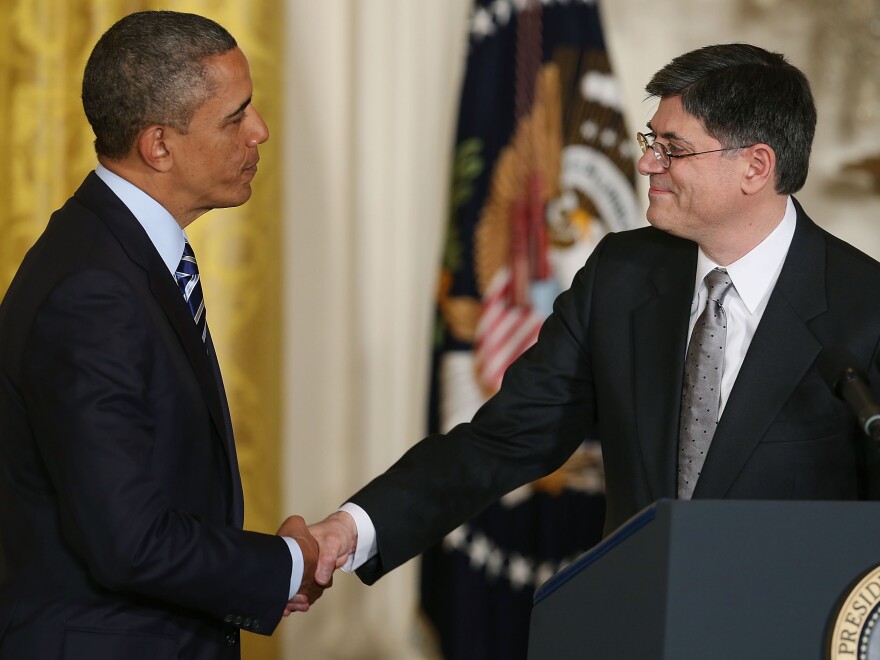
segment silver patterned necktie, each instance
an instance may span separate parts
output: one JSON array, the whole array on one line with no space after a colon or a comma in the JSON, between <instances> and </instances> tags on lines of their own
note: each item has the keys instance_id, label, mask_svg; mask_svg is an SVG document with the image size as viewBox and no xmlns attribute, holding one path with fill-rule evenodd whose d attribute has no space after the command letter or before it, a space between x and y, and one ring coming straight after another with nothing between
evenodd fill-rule
<instances>
[{"instance_id":1,"label":"silver patterned necktie","mask_svg":"<svg viewBox=\"0 0 880 660\"><path fill-rule=\"evenodd\" d=\"M726 313L722 304L725 296L733 284L726 270L716 268L705 276L708 292L706 307L695 324L688 347L685 365L680 421L678 475L678 499L690 499L702 469L718 420L727 323Z\"/></svg>"},{"instance_id":2,"label":"silver patterned necktie","mask_svg":"<svg viewBox=\"0 0 880 660\"><path fill-rule=\"evenodd\" d=\"M185 239L183 253L175 275L179 287L184 299L188 306L203 342L206 342L207 327L204 300L198 268L194 253L187 239Z\"/></svg>"}]
</instances>

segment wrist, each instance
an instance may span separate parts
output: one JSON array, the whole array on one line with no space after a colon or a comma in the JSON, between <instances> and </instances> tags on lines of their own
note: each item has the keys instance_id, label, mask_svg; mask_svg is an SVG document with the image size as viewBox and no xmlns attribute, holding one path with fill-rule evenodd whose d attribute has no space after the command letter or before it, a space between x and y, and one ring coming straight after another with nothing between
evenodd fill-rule
<instances>
[{"instance_id":1,"label":"wrist","mask_svg":"<svg viewBox=\"0 0 880 660\"><path fill-rule=\"evenodd\" d=\"M356 522L351 514L341 510L334 513L329 516L341 525L345 531L345 535L348 541L347 545L349 553L352 554L356 551L358 534Z\"/></svg>"}]
</instances>

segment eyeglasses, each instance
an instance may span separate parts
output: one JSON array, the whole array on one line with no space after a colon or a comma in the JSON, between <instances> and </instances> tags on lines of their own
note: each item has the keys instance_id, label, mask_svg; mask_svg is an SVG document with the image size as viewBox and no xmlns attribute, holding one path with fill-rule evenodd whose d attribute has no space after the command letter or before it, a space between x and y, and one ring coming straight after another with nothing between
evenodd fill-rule
<instances>
[{"instance_id":1,"label":"eyeglasses","mask_svg":"<svg viewBox=\"0 0 880 660\"><path fill-rule=\"evenodd\" d=\"M656 158L663 168L668 169L670 166L673 158L684 158L699 155L747 148L754 145L749 145L734 147L730 147L712 150L679 154L672 154L664 144L654 141L656 137L654 133L645 134L638 132L636 137L643 155L650 147Z\"/></svg>"}]
</instances>

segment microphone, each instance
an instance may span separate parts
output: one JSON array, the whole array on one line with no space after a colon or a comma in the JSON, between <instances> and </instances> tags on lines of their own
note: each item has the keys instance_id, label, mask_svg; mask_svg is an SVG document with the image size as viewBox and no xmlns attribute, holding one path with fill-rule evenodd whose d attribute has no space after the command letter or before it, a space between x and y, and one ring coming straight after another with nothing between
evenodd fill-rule
<instances>
[{"instance_id":1,"label":"microphone","mask_svg":"<svg viewBox=\"0 0 880 660\"><path fill-rule=\"evenodd\" d=\"M856 367L857 360L850 352L841 347L826 348L822 350L817 361L817 366L820 374L834 394L848 403L852 411L856 414L860 426L864 432L876 442L880 442L880 405L875 401L864 372Z\"/></svg>"}]
</instances>

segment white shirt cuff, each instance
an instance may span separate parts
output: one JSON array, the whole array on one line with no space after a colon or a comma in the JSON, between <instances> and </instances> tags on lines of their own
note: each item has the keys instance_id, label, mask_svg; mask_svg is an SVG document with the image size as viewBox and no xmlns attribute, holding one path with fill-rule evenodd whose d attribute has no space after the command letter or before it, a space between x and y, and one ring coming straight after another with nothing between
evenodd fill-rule
<instances>
[{"instance_id":1,"label":"white shirt cuff","mask_svg":"<svg viewBox=\"0 0 880 660\"><path fill-rule=\"evenodd\" d=\"M296 541L292 537L282 537L287 544L291 555L292 563L292 568L290 580L289 595L288 600L292 599L299 589L302 581L304 569L304 561L301 549Z\"/></svg>"},{"instance_id":2,"label":"white shirt cuff","mask_svg":"<svg viewBox=\"0 0 880 660\"><path fill-rule=\"evenodd\" d=\"M347 502L340 507L338 511L344 511L352 516L356 524L358 537L356 549L342 568L343 572L350 573L356 570L377 554L378 550L375 528L368 514L359 506L351 502Z\"/></svg>"}]
</instances>

